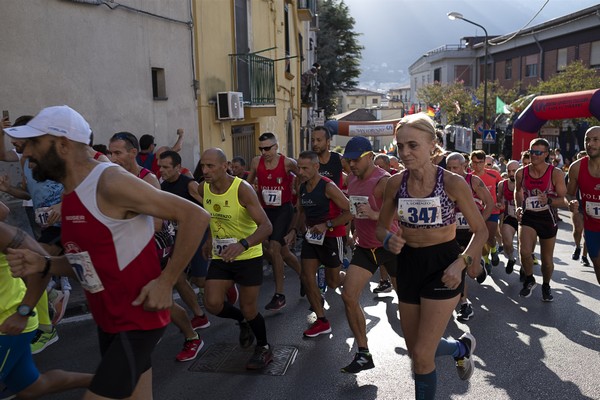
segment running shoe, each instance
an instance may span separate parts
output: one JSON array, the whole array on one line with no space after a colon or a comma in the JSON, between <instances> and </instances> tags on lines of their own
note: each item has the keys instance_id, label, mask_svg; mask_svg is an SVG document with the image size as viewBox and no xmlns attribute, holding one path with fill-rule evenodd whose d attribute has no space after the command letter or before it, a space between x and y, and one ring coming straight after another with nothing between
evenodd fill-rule
<instances>
[{"instance_id":1,"label":"running shoe","mask_svg":"<svg viewBox=\"0 0 600 400\"><path fill-rule=\"evenodd\" d=\"M572 254L572 260L578 260L580 258L581 248L580 246L576 246Z\"/></svg>"},{"instance_id":2,"label":"running shoe","mask_svg":"<svg viewBox=\"0 0 600 400\"><path fill-rule=\"evenodd\" d=\"M239 297L239 290L236 284L234 283L228 290L226 294L227 300L230 304L234 304L238 301Z\"/></svg>"},{"instance_id":3,"label":"running shoe","mask_svg":"<svg viewBox=\"0 0 600 400\"><path fill-rule=\"evenodd\" d=\"M514 269L515 261L514 259L509 259L505 268L505 270L507 274L511 274L512 273Z\"/></svg>"},{"instance_id":4,"label":"running shoe","mask_svg":"<svg viewBox=\"0 0 600 400\"><path fill-rule=\"evenodd\" d=\"M182 362L189 361L195 359L200 351L204 347L204 343L202 339L198 338L198 339L185 340L183 348L181 352L176 355L176 360Z\"/></svg>"},{"instance_id":5,"label":"running shoe","mask_svg":"<svg viewBox=\"0 0 600 400\"><path fill-rule=\"evenodd\" d=\"M474 365L473 354L475 350L476 346L476 341L473 335L469 332L465 332L458 340L464 344L467 349L467 353L463 357L455 358L455 363L458 375L461 380L468 380L472 375L474 371Z\"/></svg>"},{"instance_id":6,"label":"running shoe","mask_svg":"<svg viewBox=\"0 0 600 400\"><path fill-rule=\"evenodd\" d=\"M582 265L590 267L590 263L587 257L588 256L582 256L580 261Z\"/></svg>"},{"instance_id":7,"label":"running shoe","mask_svg":"<svg viewBox=\"0 0 600 400\"><path fill-rule=\"evenodd\" d=\"M331 327L329 321L324 322L320 319L317 319L311 326L309 329L305 330L303 334L304 334L305 337L316 337L322 334L326 334L331 332Z\"/></svg>"},{"instance_id":8,"label":"running shoe","mask_svg":"<svg viewBox=\"0 0 600 400\"><path fill-rule=\"evenodd\" d=\"M203 316L195 316L190 320L193 330L200 329L208 328L211 324L206 314L201 315Z\"/></svg>"},{"instance_id":9,"label":"running shoe","mask_svg":"<svg viewBox=\"0 0 600 400\"><path fill-rule=\"evenodd\" d=\"M45 332L38 329L31 343L31 354L37 354L43 351L49 346L54 343L58 341L59 337L57 331L54 326L50 332Z\"/></svg>"},{"instance_id":10,"label":"running shoe","mask_svg":"<svg viewBox=\"0 0 600 400\"><path fill-rule=\"evenodd\" d=\"M246 348L250 347L253 343L255 338L255 336L248 322L244 321L239 323L240 329L239 341L240 345L242 348Z\"/></svg>"},{"instance_id":11,"label":"running shoe","mask_svg":"<svg viewBox=\"0 0 600 400\"><path fill-rule=\"evenodd\" d=\"M48 293L48 298L51 305L54 310L54 314L52 320L52 325L55 326L62 320L66 311L68 302L70 295L70 291L66 290L59 290L53 289Z\"/></svg>"},{"instance_id":12,"label":"running shoe","mask_svg":"<svg viewBox=\"0 0 600 400\"><path fill-rule=\"evenodd\" d=\"M286 300L285 295L276 293L273 297L271 301L265 306L265 309L271 311L276 311L280 310L286 306Z\"/></svg>"},{"instance_id":13,"label":"running shoe","mask_svg":"<svg viewBox=\"0 0 600 400\"><path fill-rule=\"evenodd\" d=\"M265 368L269 363L273 361L273 354L270 347L266 347L257 345L255 349L254 353L246 365L246 369L251 370L256 370Z\"/></svg>"},{"instance_id":14,"label":"running shoe","mask_svg":"<svg viewBox=\"0 0 600 400\"><path fill-rule=\"evenodd\" d=\"M474 316L474 312L472 308L472 306L470 302L468 302L461 305L459 310L457 314L457 320L462 322L467 321Z\"/></svg>"},{"instance_id":15,"label":"running shoe","mask_svg":"<svg viewBox=\"0 0 600 400\"><path fill-rule=\"evenodd\" d=\"M534 253L532 254L533 264L535 265L539 265L539 262L537 258L536 258Z\"/></svg>"},{"instance_id":16,"label":"running shoe","mask_svg":"<svg viewBox=\"0 0 600 400\"><path fill-rule=\"evenodd\" d=\"M520 296L526 298L530 297L533 289L537 286L537 285L533 276L529 277L526 277L524 284L523 282L523 287L521 291L520 292Z\"/></svg>"},{"instance_id":17,"label":"running shoe","mask_svg":"<svg viewBox=\"0 0 600 400\"><path fill-rule=\"evenodd\" d=\"M387 293L392 292L393 288L391 282L388 280L380 280L378 286L373 289L373 293L377 294L382 293Z\"/></svg>"},{"instance_id":18,"label":"running shoe","mask_svg":"<svg viewBox=\"0 0 600 400\"><path fill-rule=\"evenodd\" d=\"M498 251L494 252L491 252L491 265L494 266L498 266L499 262L500 262L498 254Z\"/></svg>"},{"instance_id":19,"label":"running shoe","mask_svg":"<svg viewBox=\"0 0 600 400\"><path fill-rule=\"evenodd\" d=\"M346 373L352 373L354 374L366 370L374 368L374 364L373 361L372 356L369 352L365 352L361 351L356 354L352 362L348 366L341 368L341 372Z\"/></svg>"},{"instance_id":20,"label":"running shoe","mask_svg":"<svg viewBox=\"0 0 600 400\"><path fill-rule=\"evenodd\" d=\"M545 302L552 302L553 300L553 296L551 292L551 289L549 284L543 284L542 287L542 300Z\"/></svg>"}]
</instances>

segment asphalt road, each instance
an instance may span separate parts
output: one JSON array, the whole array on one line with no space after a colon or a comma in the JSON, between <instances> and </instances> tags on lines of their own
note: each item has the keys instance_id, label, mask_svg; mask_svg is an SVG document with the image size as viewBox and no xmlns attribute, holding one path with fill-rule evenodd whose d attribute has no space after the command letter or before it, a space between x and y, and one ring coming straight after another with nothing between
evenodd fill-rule
<instances>
[{"instance_id":1,"label":"asphalt road","mask_svg":"<svg viewBox=\"0 0 600 400\"><path fill-rule=\"evenodd\" d=\"M475 312L474 318L464 324L451 319L446 334L457 338L467 329L478 339L475 355L476 370L470 381L464 382L458 379L451 357L437 359L438 386L437 399L600 399L600 385L598 381L600 338L600 288L591 267L585 267L570 258L573 248L569 215L561 211L562 218L556 246L553 285L554 303L541 302L541 284L536 288L530 298L520 299L519 263L511 275L504 273L504 259L501 255L501 263L482 285L470 281L470 296ZM181 337L175 328L170 327L154 353L154 398L162 399L414 399L414 387L405 345L399 325L396 296L391 295L377 298L368 290L363 291L362 302L367 319L369 343L376 367L356 375L342 374L339 369L351 360L355 351L339 294L329 290L326 296L328 304L327 314L333 329L332 334L312 339L304 339L301 334L314 314L309 313L307 300L299 297L299 282L294 272L288 269L286 273L287 307L278 313L264 313L270 342L275 345L295 346L298 350L297 358L284 376L270 376L252 373L218 373L189 371L194 362L178 363L174 358L181 347ZM69 318L59 325L60 340L35 358L41 370L57 368L92 372L99 359L94 323L90 320L80 316ZM233 322L210 316L212 326L200 332L205 342L205 349L212 344L237 342L238 329ZM274 289L272 278L267 276L261 292L261 308L269 301ZM66 400L80 398L83 391L72 391L45 398ZM539 284L541 279L538 266L535 273ZM377 286L375 277L370 284L371 288Z\"/></svg>"}]
</instances>

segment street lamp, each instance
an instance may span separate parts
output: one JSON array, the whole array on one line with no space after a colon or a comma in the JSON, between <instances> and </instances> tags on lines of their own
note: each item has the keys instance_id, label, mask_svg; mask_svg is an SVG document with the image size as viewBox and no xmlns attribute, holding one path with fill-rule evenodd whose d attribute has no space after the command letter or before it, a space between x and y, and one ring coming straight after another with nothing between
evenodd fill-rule
<instances>
[{"instance_id":1,"label":"street lamp","mask_svg":"<svg viewBox=\"0 0 600 400\"><path fill-rule=\"evenodd\" d=\"M483 117L482 138L483 138L486 125L487 109L487 70L488 48L488 35L487 30L483 26L468 19L464 18L462 14L457 12L450 12L446 14L450 20L454 20L459 19L483 29L485 35L484 40L484 84ZM489 155L491 146L489 143L488 146L487 152Z\"/></svg>"}]
</instances>

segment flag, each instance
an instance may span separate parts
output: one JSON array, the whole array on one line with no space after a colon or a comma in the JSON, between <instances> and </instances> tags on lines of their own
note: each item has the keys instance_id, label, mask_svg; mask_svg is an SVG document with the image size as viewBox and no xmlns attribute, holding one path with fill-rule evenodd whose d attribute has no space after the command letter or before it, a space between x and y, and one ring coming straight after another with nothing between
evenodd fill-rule
<instances>
[{"instance_id":1,"label":"flag","mask_svg":"<svg viewBox=\"0 0 600 400\"><path fill-rule=\"evenodd\" d=\"M460 114L461 112L461 110L460 105L458 100L457 99L454 103L456 110L456 114Z\"/></svg>"},{"instance_id":2,"label":"flag","mask_svg":"<svg viewBox=\"0 0 600 400\"><path fill-rule=\"evenodd\" d=\"M410 114L414 114L415 112L415 106L416 105L412 104L408 112L409 116Z\"/></svg>"},{"instance_id":3,"label":"flag","mask_svg":"<svg viewBox=\"0 0 600 400\"><path fill-rule=\"evenodd\" d=\"M506 104L498 97L496 97L496 114L509 114L510 112L510 110Z\"/></svg>"},{"instance_id":4,"label":"flag","mask_svg":"<svg viewBox=\"0 0 600 400\"><path fill-rule=\"evenodd\" d=\"M427 115L431 117L434 117L435 115L435 110L433 106L429 105L427 107Z\"/></svg>"},{"instance_id":5,"label":"flag","mask_svg":"<svg viewBox=\"0 0 600 400\"><path fill-rule=\"evenodd\" d=\"M475 95L476 94L471 94L472 98L472 103L477 106L479 106L481 103L477 98Z\"/></svg>"}]
</instances>

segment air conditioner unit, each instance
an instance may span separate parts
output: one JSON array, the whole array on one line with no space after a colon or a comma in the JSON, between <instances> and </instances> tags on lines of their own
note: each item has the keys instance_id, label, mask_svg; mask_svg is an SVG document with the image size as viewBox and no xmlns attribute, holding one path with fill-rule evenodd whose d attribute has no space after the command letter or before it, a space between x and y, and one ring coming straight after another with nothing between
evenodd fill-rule
<instances>
[{"instance_id":1,"label":"air conditioner unit","mask_svg":"<svg viewBox=\"0 0 600 400\"><path fill-rule=\"evenodd\" d=\"M217 92L217 116L219 120L244 119L243 93L239 92Z\"/></svg>"}]
</instances>

